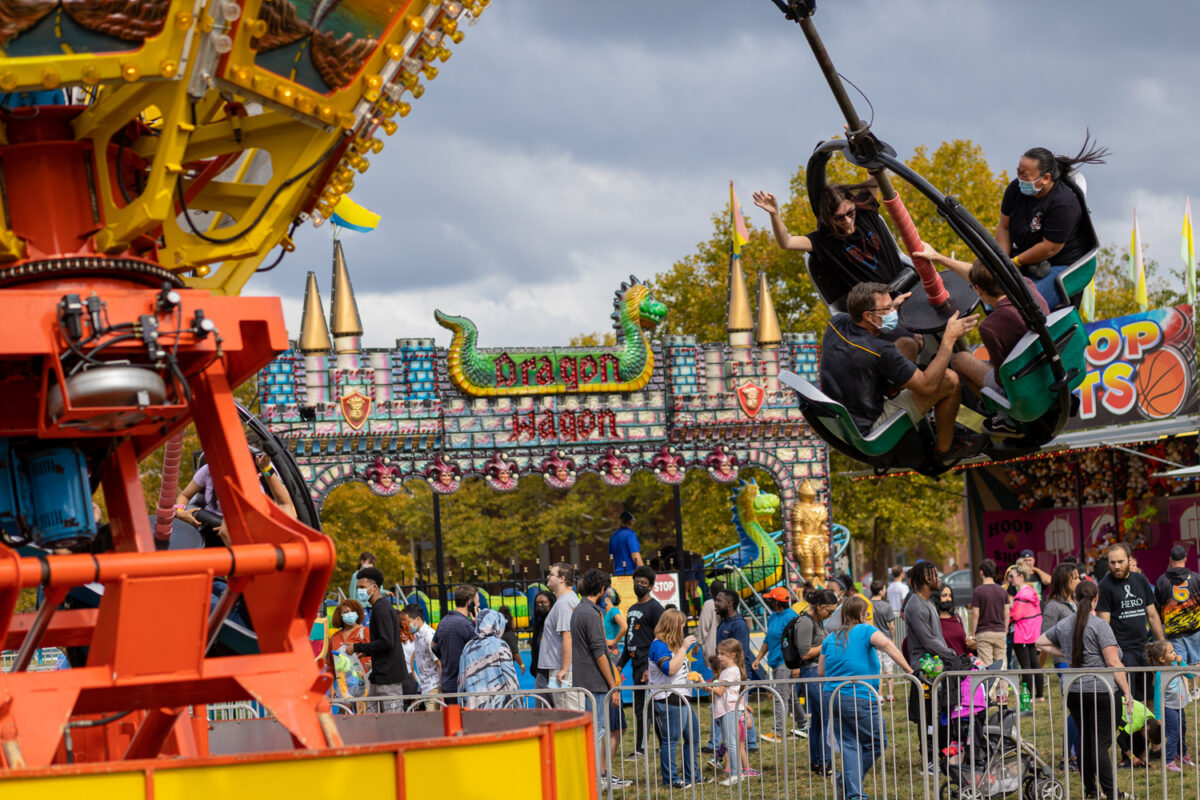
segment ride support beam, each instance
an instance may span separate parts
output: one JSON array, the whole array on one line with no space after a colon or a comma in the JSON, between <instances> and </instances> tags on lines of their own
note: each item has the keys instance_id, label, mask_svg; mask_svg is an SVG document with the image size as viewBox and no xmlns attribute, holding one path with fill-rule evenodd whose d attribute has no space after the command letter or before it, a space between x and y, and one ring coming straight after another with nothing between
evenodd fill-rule
<instances>
[{"instance_id":1,"label":"ride support beam","mask_svg":"<svg viewBox=\"0 0 1200 800\"><path fill-rule=\"evenodd\" d=\"M950 296L935 268L927 260L913 256L924 247L917 230L885 170L881 167L869 171L878 183L883 204L894 222L927 294L931 307L943 307L949 301ZM853 149L858 139L869 136L869 127L859 116L847 92L839 74L810 17L802 17L798 22L841 111L847 123L848 138Z\"/></svg>"}]
</instances>

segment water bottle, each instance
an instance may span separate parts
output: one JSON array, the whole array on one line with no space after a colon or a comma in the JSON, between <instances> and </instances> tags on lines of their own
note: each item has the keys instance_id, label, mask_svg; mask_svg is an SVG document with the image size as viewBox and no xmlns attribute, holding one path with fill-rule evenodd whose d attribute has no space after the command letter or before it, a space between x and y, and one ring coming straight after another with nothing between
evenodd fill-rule
<instances>
[{"instance_id":1,"label":"water bottle","mask_svg":"<svg viewBox=\"0 0 1200 800\"><path fill-rule=\"evenodd\" d=\"M1019 696L1019 710L1022 712L1032 711L1032 698L1027 684L1023 683L1021 685Z\"/></svg>"}]
</instances>

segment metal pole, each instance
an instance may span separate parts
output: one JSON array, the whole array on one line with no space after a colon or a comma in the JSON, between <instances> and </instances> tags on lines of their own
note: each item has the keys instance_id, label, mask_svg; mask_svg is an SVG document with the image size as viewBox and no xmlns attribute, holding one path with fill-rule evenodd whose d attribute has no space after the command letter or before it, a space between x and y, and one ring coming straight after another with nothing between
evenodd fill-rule
<instances>
[{"instance_id":1,"label":"metal pole","mask_svg":"<svg viewBox=\"0 0 1200 800\"><path fill-rule=\"evenodd\" d=\"M675 530L675 542L677 550L677 565L682 571L684 550L683 537L683 520L682 511L681 488L677 483L673 487Z\"/></svg>"},{"instance_id":2,"label":"metal pole","mask_svg":"<svg viewBox=\"0 0 1200 800\"><path fill-rule=\"evenodd\" d=\"M436 491L433 495L433 520L435 539L435 554L439 586L439 598L440 618L444 619L449 612L447 605L447 588L446 583L440 505L440 496Z\"/></svg>"},{"instance_id":3,"label":"metal pole","mask_svg":"<svg viewBox=\"0 0 1200 800\"><path fill-rule=\"evenodd\" d=\"M1079 530L1079 555L1081 562L1084 557L1084 535L1083 494L1082 469L1082 460L1078 459L1075 465L1077 497L1077 507Z\"/></svg>"}]
</instances>

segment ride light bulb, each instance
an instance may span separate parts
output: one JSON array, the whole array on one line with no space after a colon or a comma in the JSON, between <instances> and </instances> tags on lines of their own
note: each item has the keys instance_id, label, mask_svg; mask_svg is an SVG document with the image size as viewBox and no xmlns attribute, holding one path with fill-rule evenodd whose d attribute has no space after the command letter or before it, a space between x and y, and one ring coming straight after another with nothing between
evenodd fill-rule
<instances>
[{"instance_id":1,"label":"ride light bulb","mask_svg":"<svg viewBox=\"0 0 1200 800\"><path fill-rule=\"evenodd\" d=\"M223 18L228 22L233 22L239 19L242 13L242 8L238 3L228 0L221 4L221 13Z\"/></svg>"},{"instance_id":2,"label":"ride light bulb","mask_svg":"<svg viewBox=\"0 0 1200 800\"><path fill-rule=\"evenodd\" d=\"M56 70L47 68L42 74L42 84L45 89L53 89L60 85L62 79Z\"/></svg>"},{"instance_id":3,"label":"ride light bulb","mask_svg":"<svg viewBox=\"0 0 1200 800\"><path fill-rule=\"evenodd\" d=\"M223 55L230 52L233 45L233 41L231 37L224 33L218 33L213 35L211 39L214 50L219 54Z\"/></svg>"},{"instance_id":4,"label":"ride light bulb","mask_svg":"<svg viewBox=\"0 0 1200 800\"><path fill-rule=\"evenodd\" d=\"M423 17L414 15L408 18L408 27L415 33L419 33L425 29L425 21Z\"/></svg>"},{"instance_id":5,"label":"ride light bulb","mask_svg":"<svg viewBox=\"0 0 1200 800\"><path fill-rule=\"evenodd\" d=\"M462 4L458 0L447 0L444 5L444 12L452 21L461 15L463 9Z\"/></svg>"}]
</instances>

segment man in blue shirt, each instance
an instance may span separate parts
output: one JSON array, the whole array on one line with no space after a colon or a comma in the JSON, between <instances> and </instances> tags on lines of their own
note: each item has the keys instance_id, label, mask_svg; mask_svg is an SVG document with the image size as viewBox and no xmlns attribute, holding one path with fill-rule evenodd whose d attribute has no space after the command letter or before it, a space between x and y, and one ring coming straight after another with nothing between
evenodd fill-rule
<instances>
[{"instance_id":1,"label":"man in blue shirt","mask_svg":"<svg viewBox=\"0 0 1200 800\"><path fill-rule=\"evenodd\" d=\"M799 669L790 669L785 663L781 648L783 635L787 624L798 615L791 607L789 593L785 587L777 587L764 594L764 599L771 612L763 644L752 664L756 671L765 655L774 680L784 680L800 677ZM795 685L778 686L779 696L773 698L774 706L774 731L761 734L764 741L775 743L782 741L785 731L784 725L788 711L797 718ZM787 695L786 708L784 701L779 698Z\"/></svg>"},{"instance_id":2,"label":"man in blue shirt","mask_svg":"<svg viewBox=\"0 0 1200 800\"><path fill-rule=\"evenodd\" d=\"M640 551L640 544L635 532L629 527L633 521L633 515L628 511L623 511L620 516L621 526L610 536L609 549L613 567L613 574L619 576L632 575L635 568L644 564Z\"/></svg>"},{"instance_id":3,"label":"man in blue shirt","mask_svg":"<svg viewBox=\"0 0 1200 800\"><path fill-rule=\"evenodd\" d=\"M737 611L738 596L736 591L728 587L718 592L714 600L715 608L720 619L717 630L717 643L729 638L735 639L741 644L744 655L746 671L748 680L761 680L762 676L754 666L751 657L748 626L744 619ZM758 743L756 729L750 724L747 731L747 749L751 751L757 750Z\"/></svg>"}]
</instances>

